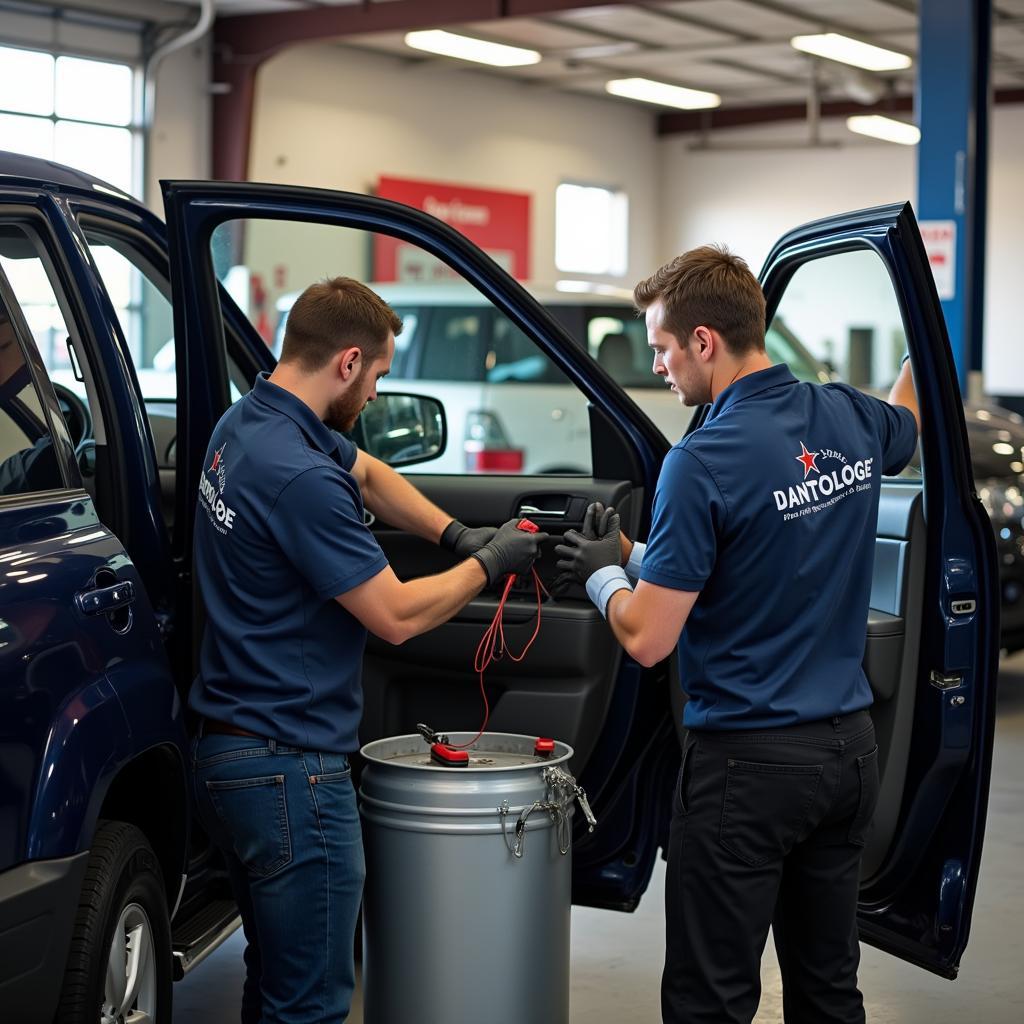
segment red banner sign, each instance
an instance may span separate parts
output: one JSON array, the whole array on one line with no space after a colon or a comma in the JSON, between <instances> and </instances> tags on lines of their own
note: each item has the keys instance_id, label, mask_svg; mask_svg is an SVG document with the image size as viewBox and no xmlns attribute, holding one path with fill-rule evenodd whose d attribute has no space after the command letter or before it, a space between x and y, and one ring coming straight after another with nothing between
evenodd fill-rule
<instances>
[{"instance_id":1,"label":"red banner sign","mask_svg":"<svg viewBox=\"0 0 1024 1024\"><path fill-rule=\"evenodd\" d=\"M530 198L528 194L489 190L451 184L380 177L377 193L380 197L397 201L431 214L463 233L518 279L529 278ZM411 243L377 234L374 247L374 280L381 282L442 280L456 277L455 273L434 257Z\"/></svg>"}]
</instances>

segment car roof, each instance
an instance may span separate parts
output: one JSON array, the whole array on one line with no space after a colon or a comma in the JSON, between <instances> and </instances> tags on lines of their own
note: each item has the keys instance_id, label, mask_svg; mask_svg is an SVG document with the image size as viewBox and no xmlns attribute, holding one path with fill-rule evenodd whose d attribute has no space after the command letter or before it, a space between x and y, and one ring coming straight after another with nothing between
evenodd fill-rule
<instances>
[{"instance_id":1,"label":"car roof","mask_svg":"<svg viewBox=\"0 0 1024 1024\"><path fill-rule=\"evenodd\" d=\"M413 304L432 306L445 306L454 304L481 305L489 304L489 300L473 286L465 282L379 282L367 281L367 285L389 304L399 306ZM531 295L545 306L633 306L632 294L626 289L590 282L572 282L573 287L569 288L555 285L520 282ZM278 296L276 307L279 312L287 312L300 293L292 292Z\"/></svg>"},{"instance_id":2,"label":"car roof","mask_svg":"<svg viewBox=\"0 0 1024 1024\"><path fill-rule=\"evenodd\" d=\"M114 186L96 177L54 161L7 151L0 151L0 184L4 184L6 178L50 186L67 187L89 191L95 191L127 200L137 202L133 197Z\"/></svg>"}]
</instances>

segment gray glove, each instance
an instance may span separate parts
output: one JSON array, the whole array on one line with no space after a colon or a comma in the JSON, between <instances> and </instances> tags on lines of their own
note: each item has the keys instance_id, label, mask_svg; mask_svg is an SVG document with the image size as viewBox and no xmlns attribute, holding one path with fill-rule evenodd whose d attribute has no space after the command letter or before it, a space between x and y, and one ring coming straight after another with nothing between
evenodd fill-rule
<instances>
[{"instance_id":1,"label":"gray glove","mask_svg":"<svg viewBox=\"0 0 1024 1024\"><path fill-rule=\"evenodd\" d=\"M490 541L498 531L496 527L485 527L471 528L466 526L457 520L453 520L444 530L438 543L441 547L452 552L463 559L473 554Z\"/></svg>"},{"instance_id":2,"label":"gray glove","mask_svg":"<svg viewBox=\"0 0 1024 1024\"><path fill-rule=\"evenodd\" d=\"M554 582L554 589L574 581L585 586L588 579L595 571L606 566L621 565L620 517L612 506L605 508L596 501L587 508L582 531L570 530L565 532L562 543L555 547L555 554L560 557L556 565L561 572Z\"/></svg>"},{"instance_id":3,"label":"gray glove","mask_svg":"<svg viewBox=\"0 0 1024 1024\"><path fill-rule=\"evenodd\" d=\"M491 540L469 556L478 560L485 570L489 585L493 585L509 574L516 575L527 572L532 566L539 554L540 546L550 535L540 532L532 533L516 528L521 519L517 518L508 521L496 530Z\"/></svg>"}]
</instances>

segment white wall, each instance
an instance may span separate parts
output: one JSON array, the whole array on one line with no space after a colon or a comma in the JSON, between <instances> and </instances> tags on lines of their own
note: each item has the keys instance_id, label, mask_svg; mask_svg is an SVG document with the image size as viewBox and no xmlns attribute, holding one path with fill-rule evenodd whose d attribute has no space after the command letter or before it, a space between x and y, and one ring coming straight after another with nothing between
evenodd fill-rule
<instances>
[{"instance_id":1,"label":"white wall","mask_svg":"<svg viewBox=\"0 0 1024 1024\"><path fill-rule=\"evenodd\" d=\"M1024 106L996 108L992 129L988 206L989 211L986 262L985 338L983 358L985 392L998 395L1024 395L1024 314L1020 305L1024 292L1024 260L1021 255L1024 236Z\"/></svg>"},{"instance_id":2,"label":"white wall","mask_svg":"<svg viewBox=\"0 0 1024 1024\"><path fill-rule=\"evenodd\" d=\"M211 60L209 34L204 39L170 54L162 63L157 71L154 121L151 133L145 197L146 204L162 218L163 204L159 183L160 178L200 179L209 177L211 172L211 99L208 87L211 76Z\"/></svg>"},{"instance_id":3,"label":"white wall","mask_svg":"<svg viewBox=\"0 0 1024 1024\"><path fill-rule=\"evenodd\" d=\"M630 206L629 267L620 283L630 283L648 272L657 256L657 156L653 113L596 97L572 96L536 85L507 82L483 73L451 67L433 67L325 44L292 48L265 64L259 75L250 170L252 180L294 183L361 192L370 191L380 174L531 193L531 278L548 283L563 276L554 266L554 196L557 185L565 180L622 187L628 192Z\"/></svg>"},{"instance_id":4,"label":"white wall","mask_svg":"<svg viewBox=\"0 0 1024 1024\"><path fill-rule=\"evenodd\" d=\"M715 133L714 144L752 148L702 151L690 149L694 137L676 136L661 141L662 198L666 212L659 244L659 259L663 261L693 246L709 242L725 242L758 270L776 239L791 227L828 214L916 198L916 149L852 138L841 122L825 122L823 137L844 142L840 148L807 148L755 149L751 144L778 144L778 140L806 141L806 126L793 123L761 129ZM1020 325L1021 264L1020 241L1024 236L1024 106L1000 106L992 110L984 355L984 384L987 393L1003 395L1024 394L1024 358Z\"/></svg>"},{"instance_id":5,"label":"white wall","mask_svg":"<svg viewBox=\"0 0 1024 1024\"><path fill-rule=\"evenodd\" d=\"M824 122L822 134L826 141L842 141L842 146L814 148L807 146L807 126L788 122L752 130L715 132L711 142L729 149L695 150L693 136L672 136L661 141L662 197L665 209L659 255L662 261L701 243L724 243L745 259L757 273L774 242L789 229L807 221L839 212L916 198L916 152L914 148L852 139L842 123Z\"/></svg>"}]
</instances>

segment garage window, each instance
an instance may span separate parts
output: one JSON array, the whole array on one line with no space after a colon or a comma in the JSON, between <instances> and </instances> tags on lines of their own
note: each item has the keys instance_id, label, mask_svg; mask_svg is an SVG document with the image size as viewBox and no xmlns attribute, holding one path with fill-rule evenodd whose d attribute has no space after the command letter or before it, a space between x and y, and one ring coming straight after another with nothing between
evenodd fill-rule
<instances>
[{"instance_id":1,"label":"garage window","mask_svg":"<svg viewBox=\"0 0 1024 1024\"><path fill-rule=\"evenodd\" d=\"M134 71L130 65L10 47L0 47L0 134L4 149L60 162L92 174L129 193L141 179L136 172L134 106Z\"/></svg>"},{"instance_id":2,"label":"garage window","mask_svg":"<svg viewBox=\"0 0 1024 1024\"><path fill-rule=\"evenodd\" d=\"M557 187L556 198L555 263L561 272L623 276L627 269L628 222L628 200L624 191L610 188L564 182Z\"/></svg>"}]
</instances>

